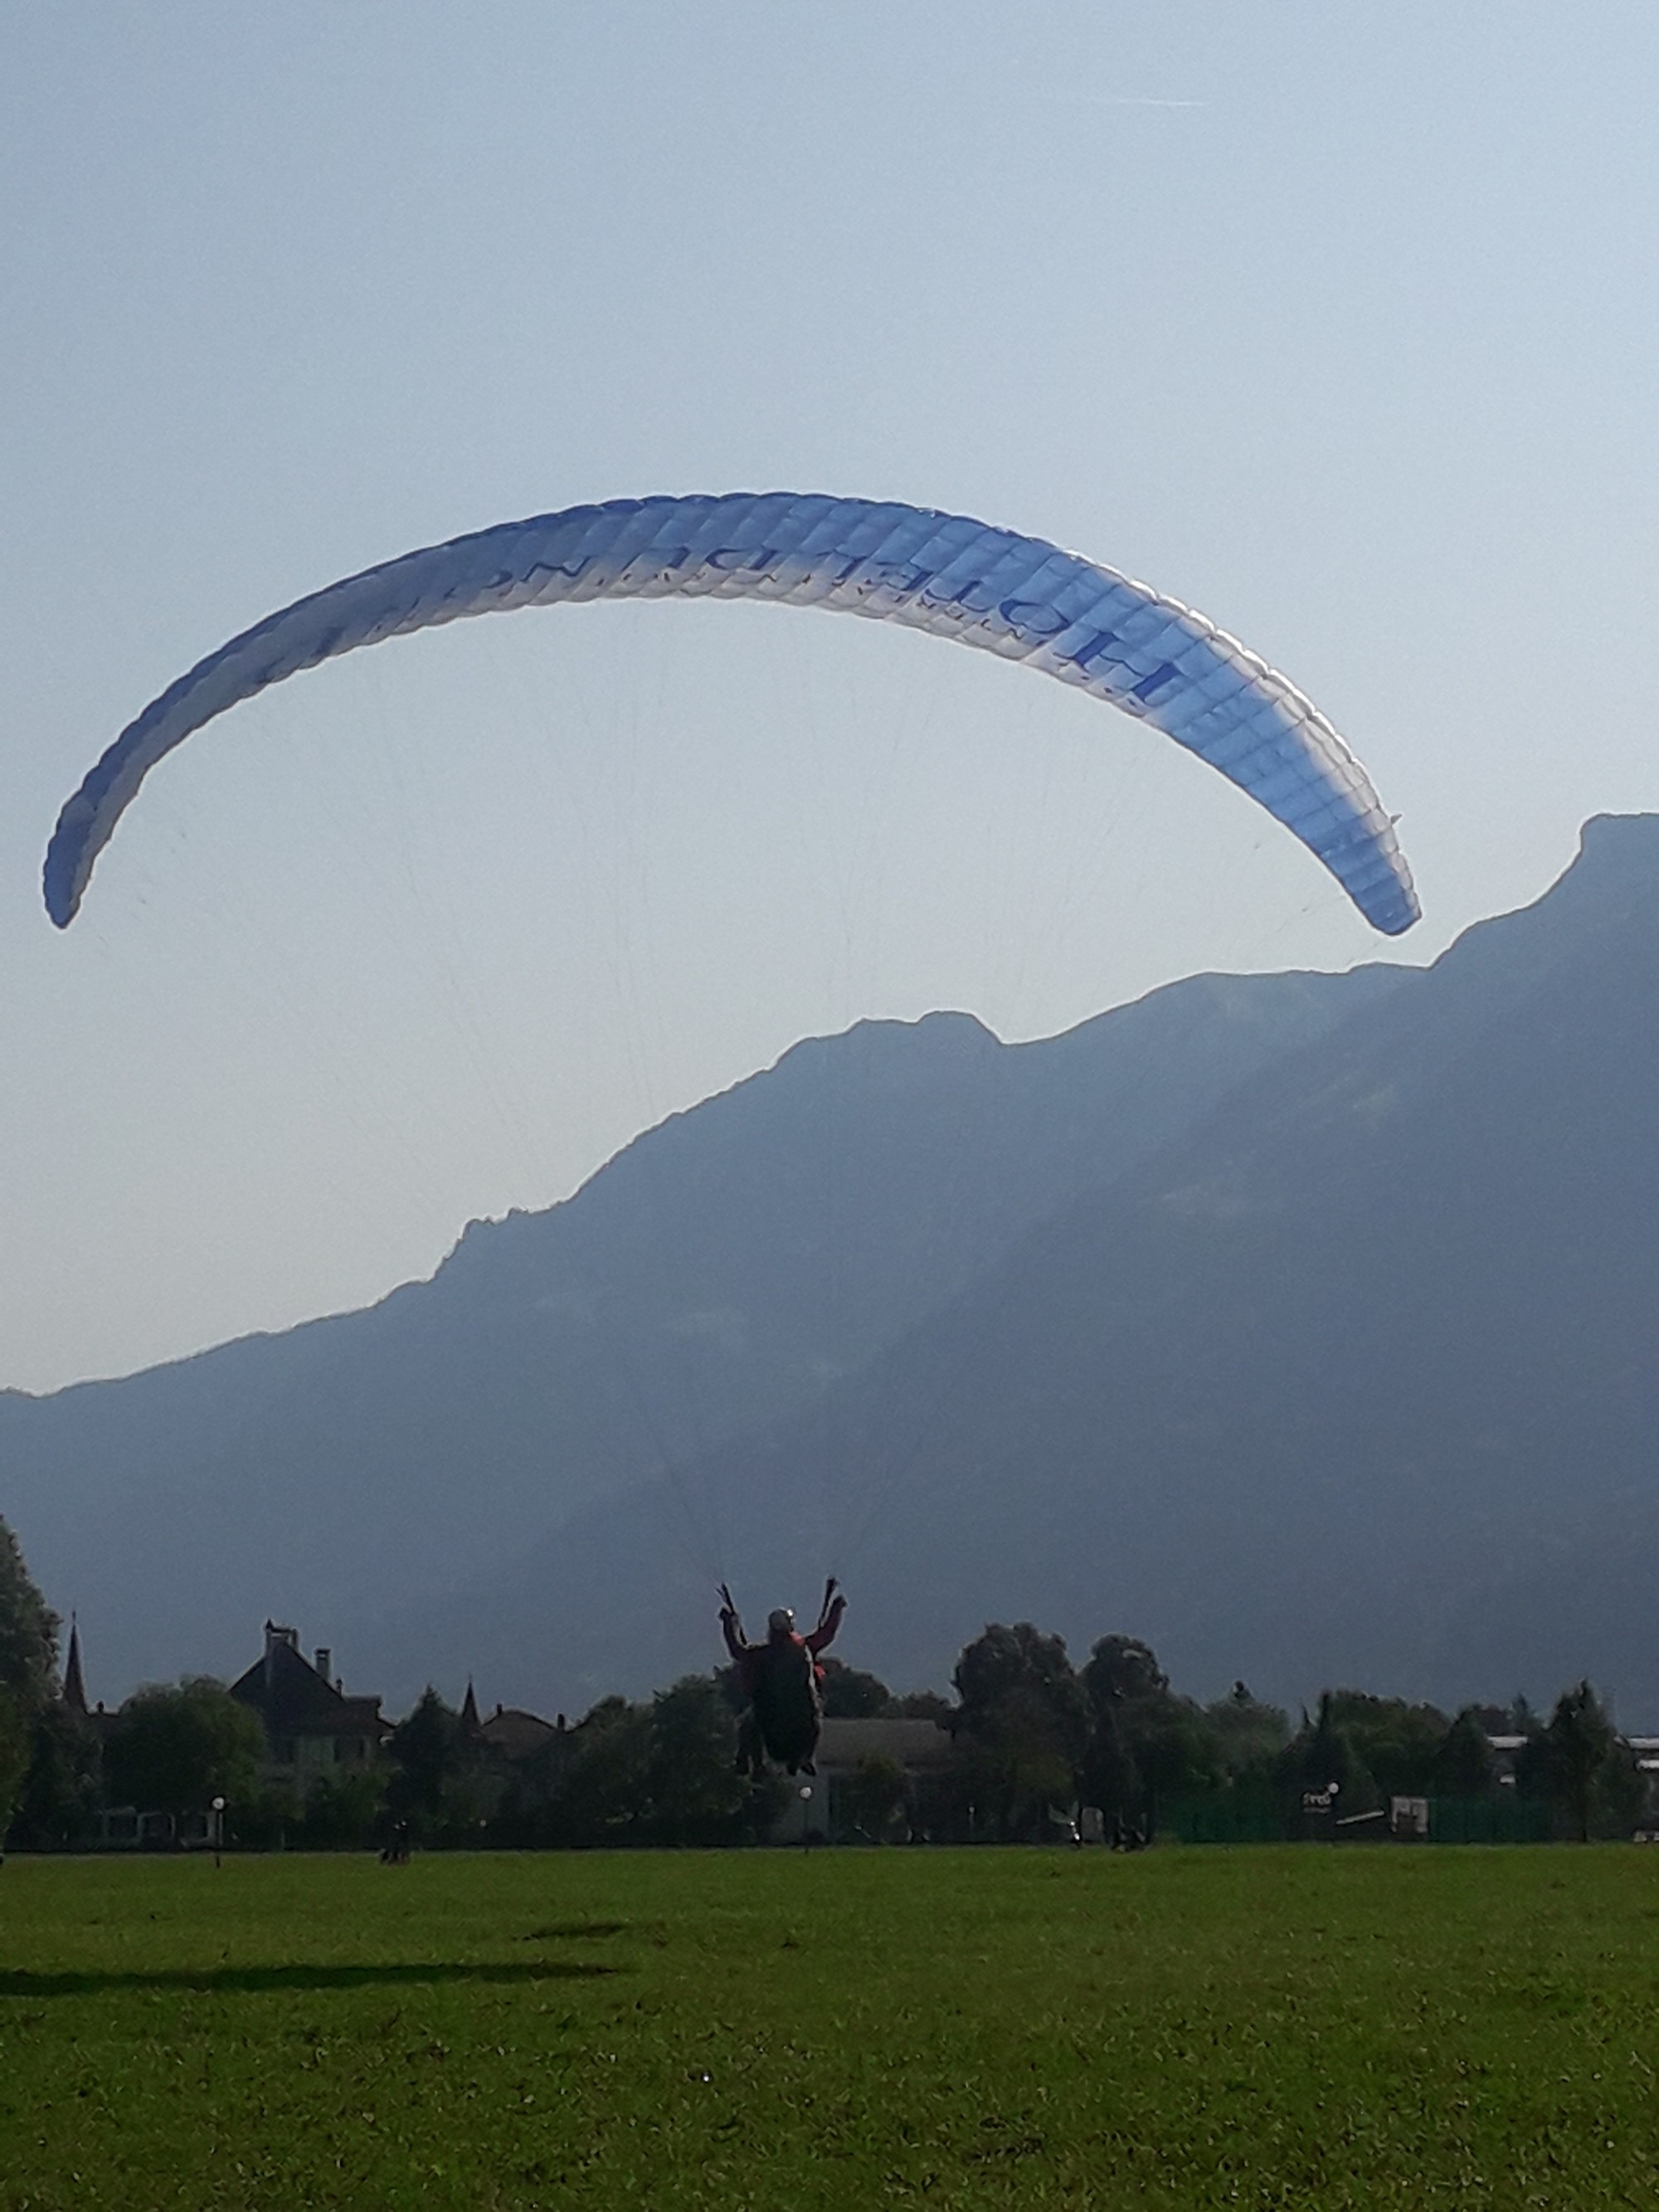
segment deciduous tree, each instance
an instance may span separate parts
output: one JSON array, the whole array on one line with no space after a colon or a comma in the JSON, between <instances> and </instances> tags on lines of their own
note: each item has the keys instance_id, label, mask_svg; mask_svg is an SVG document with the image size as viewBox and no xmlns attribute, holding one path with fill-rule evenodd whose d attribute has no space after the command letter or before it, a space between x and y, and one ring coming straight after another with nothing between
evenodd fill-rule
<instances>
[{"instance_id":1,"label":"deciduous tree","mask_svg":"<svg viewBox=\"0 0 1659 2212\"><path fill-rule=\"evenodd\" d=\"M548 1839L559 1844L586 1845L641 1841L647 1837L650 1809L651 1716L649 1708L635 1705L619 1696L602 1699L574 1728L568 1760L550 1810Z\"/></svg>"},{"instance_id":2,"label":"deciduous tree","mask_svg":"<svg viewBox=\"0 0 1659 2212\"><path fill-rule=\"evenodd\" d=\"M1087 1799L1119 1823L1138 1825L1150 1834L1157 1821L1158 1807L1174 1798L1206 1793L1220 1784L1224 1773L1217 1733L1200 1707L1175 1693L1150 1644L1120 1633L1097 1640L1081 1676L1091 1723L1084 1780Z\"/></svg>"},{"instance_id":3,"label":"deciduous tree","mask_svg":"<svg viewBox=\"0 0 1659 2212\"><path fill-rule=\"evenodd\" d=\"M1073 1802L1088 1732L1086 1702L1060 1637L1043 1635L1030 1623L992 1625L962 1652L953 1676L960 1701L957 1730L957 1790L1000 1837L1008 1841L1047 1832L1048 1806Z\"/></svg>"},{"instance_id":4,"label":"deciduous tree","mask_svg":"<svg viewBox=\"0 0 1659 2212\"><path fill-rule=\"evenodd\" d=\"M264 1734L258 1718L214 1679L198 1676L173 1686L152 1685L140 1689L121 1707L104 1751L106 1795L111 1803L177 1814L207 1809L215 1796L222 1796L234 1804L251 1798L264 1749Z\"/></svg>"},{"instance_id":5,"label":"deciduous tree","mask_svg":"<svg viewBox=\"0 0 1659 2212\"><path fill-rule=\"evenodd\" d=\"M386 1778L384 1772L373 1769L324 1773L312 1787L295 1821L295 1833L305 1849L334 1850L366 1847L374 1840L383 1819Z\"/></svg>"},{"instance_id":6,"label":"deciduous tree","mask_svg":"<svg viewBox=\"0 0 1659 2212\"><path fill-rule=\"evenodd\" d=\"M1436 1759L1450 1727L1446 1716L1433 1706L1352 1690L1338 1690L1329 1694L1329 1717L1334 1725L1344 1730L1381 1796L1427 1795L1433 1787Z\"/></svg>"},{"instance_id":7,"label":"deciduous tree","mask_svg":"<svg viewBox=\"0 0 1659 2212\"><path fill-rule=\"evenodd\" d=\"M1264 1789L1270 1784L1276 1762L1281 1756L1291 1736L1288 1718L1284 1710L1257 1699L1241 1680L1226 1697L1217 1700L1205 1709L1226 1784L1237 1790Z\"/></svg>"},{"instance_id":8,"label":"deciduous tree","mask_svg":"<svg viewBox=\"0 0 1659 2212\"><path fill-rule=\"evenodd\" d=\"M0 1847L4 1845L30 1760L32 1741L31 1722L21 1695L0 1684Z\"/></svg>"},{"instance_id":9,"label":"deciduous tree","mask_svg":"<svg viewBox=\"0 0 1659 2212\"><path fill-rule=\"evenodd\" d=\"M654 1697L650 1711L644 1780L649 1829L655 1840L666 1844L711 1846L743 1840L756 1800L750 1778L735 1771L736 1733L732 1714L711 1674L686 1676ZM770 1809L759 1816L763 1826L769 1825Z\"/></svg>"},{"instance_id":10,"label":"deciduous tree","mask_svg":"<svg viewBox=\"0 0 1659 2212\"><path fill-rule=\"evenodd\" d=\"M30 1720L55 1694L58 1617L46 1604L29 1575L17 1540L8 1524L0 1518L0 1686L9 1692Z\"/></svg>"},{"instance_id":11,"label":"deciduous tree","mask_svg":"<svg viewBox=\"0 0 1659 2212\"><path fill-rule=\"evenodd\" d=\"M30 1758L20 1792L13 1826L13 1841L32 1849L61 1849L83 1838L93 1826L101 1785L101 1762L97 1738L87 1720L55 1698L37 1711L32 1726Z\"/></svg>"},{"instance_id":12,"label":"deciduous tree","mask_svg":"<svg viewBox=\"0 0 1659 2212\"><path fill-rule=\"evenodd\" d=\"M830 1656L821 1662L823 1669L823 1708L826 1717L855 1718L877 1717L886 1711L892 1702L888 1688L874 1674L854 1668Z\"/></svg>"},{"instance_id":13,"label":"deciduous tree","mask_svg":"<svg viewBox=\"0 0 1659 2212\"><path fill-rule=\"evenodd\" d=\"M934 1690L923 1690L904 1693L890 1698L881 1717L890 1718L927 1719L940 1726L949 1726L957 1711L947 1698Z\"/></svg>"}]
</instances>

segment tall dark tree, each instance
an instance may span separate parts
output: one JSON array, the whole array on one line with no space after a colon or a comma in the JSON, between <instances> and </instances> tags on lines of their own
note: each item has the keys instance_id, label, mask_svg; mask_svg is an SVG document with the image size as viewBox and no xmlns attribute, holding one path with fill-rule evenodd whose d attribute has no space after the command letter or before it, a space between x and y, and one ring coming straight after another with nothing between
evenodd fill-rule
<instances>
[{"instance_id":1,"label":"tall dark tree","mask_svg":"<svg viewBox=\"0 0 1659 2212\"><path fill-rule=\"evenodd\" d=\"M823 1660L823 1706L826 1718L869 1718L885 1713L893 1701L887 1687L875 1674L848 1666L830 1656Z\"/></svg>"},{"instance_id":2,"label":"tall dark tree","mask_svg":"<svg viewBox=\"0 0 1659 2212\"><path fill-rule=\"evenodd\" d=\"M1431 1763L1432 1794L1450 1797L1474 1798L1489 1795L1498 1784L1496 1763L1481 1711L1467 1706L1455 1716Z\"/></svg>"},{"instance_id":3,"label":"tall dark tree","mask_svg":"<svg viewBox=\"0 0 1659 2212\"><path fill-rule=\"evenodd\" d=\"M950 1726L957 1711L949 1699L936 1691L922 1690L906 1692L890 1698L882 1717L890 1718L927 1719L942 1727Z\"/></svg>"},{"instance_id":4,"label":"tall dark tree","mask_svg":"<svg viewBox=\"0 0 1659 2212\"><path fill-rule=\"evenodd\" d=\"M1589 1681L1583 1680L1560 1695L1545 1733L1550 1747L1557 1796L1570 1815L1580 1840L1588 1841L1597 1781L1613 1749L1615 1730Z\"/></svg>"},{"instance_id":5,"label":"tall dark tree","mask_svg":"<svg viewBox=\"0 0 1659 2212\"><path fill-rule=\"evenodd\" d=\"M88 1718L58 1698L39 1711L33 1724L30 1758L20 1791L13 1827L13 1841L33 1850L62 1849L85 1837L94 1826L101 1784L101 1759L97 1738Z\"/></svg>"},{"instance_id":6,"label":"tall dark tree","mask_svg":"<svg viewBox=\"0 0 1659 2212\"><path fill-rule=\"evenodd\" d=\"M1231 1787L1246 1791L1264 1790L1270 1785L1275 1765L1290 1741L1291 1729L1284 1710L1257 1699L1241 1680L1226 1696L1205 1708L1224 1781Z\"/></svg>"},{"instance_id":7,"label":"tall dark tree","mask_svg":"<svg viewBox=\"0 0 1659 2212\"><path fill-rule=\"evenodd\" d=\"M656 1841L672 1845L712 1846L741 1840L744 1814L755 1796L748 1777L735 1771L737 1734L732 1714L711 1674L686 1676L654 1697L650 1713L644 1781L650 1829Z\"/></svg>"},{"instance_id":8,"label":"tall dark tree","mask_svg":"<svg viewBox=\"0 0 1659 2212\"><path fill-rule=\"evenodd\" d=\"M642 1706L614 1696L603 1699L558 1740L556 1763L532 1782L515 1817L538 1842L565 1847L648 1844L669 1846L712 1847L758 1842L772 1829L784 1800L784 1784L777 1776L750 1777L737 1768L737 1717L724 1671L681 1678Z\"/></svg>"},{"instance_id":9,"label":"tall dark tree","mask_svg":"<svg viewBox=\"0 0 1659 2212\"><path fill-rule=\"evenodd\" d=\"M1115 1831L1121 1832L1146 1820L1148 1812L1146 1785L1131 1746L1129 1729L1121 1711L1109 1707L1094 1716L1081 1776L1081 1795L1087 1803L1100 1809Z\"/></svg>"},{"instance_id":10,"label":"tall dark tree","mask_svg":"<svg viewBox=\"0 0 1659 2212\"><path fill-rule=\"evenodd\" d=\"M953 1675L960 1702L957 1718L957 1787L976 1820L1004 1840L1018 1840L1046 1833L1049 1807L1073 1802L1088 1735L1086 1702L1061 1638L1044 1635L1028 1622L1012 1626L993 1624L962 1652Z\"/></svg>"},{"instance_id":11,"label":"tall dark tree","mask_svg":"<svg viewBox=\"0 0 1659 2212\"><path fill-rule=\"evenodd\" d=\"M1582 1680L1560 1694L1547 1726L1530 1735L1516 1759L1517 1784L1525 1795L1545 1797L1554 1806L1559 1820L1575 1840L1589 1842L1593 1833L1627 1834L1634 1819L1636 1778L1633 1758L1618 1737L1611 1720L1589 1681Z\"/></svg>"},{"instance_id":12,"label":"tall dark tree","mask_svg":"<svg viewBox=\"0 0 1659 2212\"><path fill-rule=\"evenodd\" d=\"M1176 1799L1206 1794L1218 1788L1224 1778L1216 1735L1201 1709L1186 1698L1168 1695L1151 1702L1142 1712L1131 1709L1129 1745L1146 1795L1146 1814L1149 1827L1155 1825L1159 1808Z\"/></svg>"},{"instance_id":13,"label":"tall dark tree","mask_svg":"<svg viewBox=\"0 0 1659 2212\"><path fill-rule=\"evenodd\" d=\"M545 1826L546 1839L557 1844L582 1846L645 1841L649 1833L652 1739L651 1711L616 1696L601 1700L570 1732L572 1741Z\"/></svg>"},{"instance_id":14,"label":"tall dark tree","mask_svg":"<svg viewBox=\"0 0 1659 2212\"><path fill-rule=\"evenodd\" d=\"M8 1524L0 1518L0 1844L6 1838L33 1758L35 1731L55 1694L58 1617L47 1607L28 1572L17 1540Z\"/></svg>"},{"instance_id":15,"label":"tall dark tree","mask_svg":"<svg viewBox=\"0 0 1659 2212\"><path fill-rule=\"evenodd\" d=\"M265 1741L259 1721L216 1680L188 1678L175 1686L151 1685L140 1689L121 1706L104 1750L105 1789L109 1802L178 1815L207 1809L215 1796L223 1796L234 1806L246 1803L253 1796Z\"/></svg>"},{"instance_id":16,"label":"tall dark tree","mask_svg":"<svg viewBox=\"0 0 1659 2212\"><path fill-rule=\"evenodd\" d=\"M1151 1646L1139 1639L1118 1633L1100 1638L1092 1647L1090 1659L1083 1670L1082 1678L1089 1702L1097 1714L1121 1703L1154 1699L1170 1692L1170 1681Z\"/></svg>"},{"instance_id":17,"label":"tall dark tree","mask_svg":"<svg viewBox=\"0 0 1659 2212\"><path fill-rule=\"evenodd\" d=\"M394 1729L390 1747L392 1768L386 1790L386 1810L396 1819L407 1821L423 1840L437 1840L445 1831L468 1827L471 1808L464 1786L472 1759L460 1719L428 1683L409 1716Z\"/></svg>"},{"instance_id":18,"label":"tall dark tree","mask_svg":"<svg viewBox=\"0 0 1659 2212\"><path fill-rule=\"evenodd\" d=\"M1079 1751L1086 1729L1086 1711L1082 1690L1061 1638L1041 1633L1031 1623L1021 1622L1010 1627L993 1623L961 1652L953 1675L963 1725L978 1731L991 1721L1000 1705L1013 1692L1027 1693L1049 1717L1061 1741Z\"/></svg>"},{"instance_id":19,"label":"tall dark tree","mask_svg":"<svg viewBox=\"0 0 1659 2212\"><path fill-rule=\"evenodd\" d=\"M1345 1732L1382 1796L1429 1795L1434 1785L1436 1759L1450 1727L1446 1716L1433 1706L1351 1690L1338 1690L1329 1694L1329 1711L1332 1723Z\"/></svg>"},{"instance_id":20,"label":"tall dark tree","mask_svg":"<svg viewBox=\"0 0 1659 2212\"><path fill-rule=\"evenodd\" d=\"M1281 1783L1294 1802L1303 1792L1334 1790L1340 1813L1356 1813L1376 1808L1379 1794L1375 1782L1358 1753L1348 1729L1337 1717L1333 1692L1322 1692L1316 1717L1310 1721L1304 1711L1302 1728L1290 1743L1278 1765Z\"/></svg>"},{"instance_id":21,"label":"tall dark tree","mask_svg":"<svg viewBox=\"0 0 1659 2212\"><path fill-rule=\"evenodd\" d=\"M1175 1798L1200 1794L1215 1788L1224 1777L1218 1734L1203 1711L1191 1701L1176 1695L1150 1644L1121 1634L1099 1639L1081 1675L1090 1720L1089 1746L1084 1770L1086 1797L1120 1825L1137 1825L1149 1834L1157 1824L1158 1808Z\"/></svg>"},{"instance_id":22,"label":"tall dark tree","mask_svg":"<svg viewBox=\"0 0 1659 2212\"><path fill-rule=\"evenodd\" d=\"M0 1518L0 1688L11 1692L29 1721L55 1693L58 1617L46 1604L27 1571L18 1541L9 1525Z\"/></svg>"},{"instance_id":23,"label":"tall dark tree","mask_svg":"<svg viewBox=\"0 0 1659 2212\"><path fill-rule=\"evenodd\" d=\"M0 1684L0 1847L5 1843L30 1763L33 1737L30 1718L20 1695Z\"/></svg>"}]
</instances>

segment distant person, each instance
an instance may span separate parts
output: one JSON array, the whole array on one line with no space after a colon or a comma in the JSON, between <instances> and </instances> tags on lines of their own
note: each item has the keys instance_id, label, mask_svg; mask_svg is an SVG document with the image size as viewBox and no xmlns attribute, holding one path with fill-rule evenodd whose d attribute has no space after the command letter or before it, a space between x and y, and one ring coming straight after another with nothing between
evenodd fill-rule
<instances>
[{"instance_id":1,"label":"distant person","mask_svg":"<svg viewBox=\"0 0 1659 2212\"><path fill-rule=\"evenodd\" d=\"M781 1607L769 1614L767 1640L752 1645L747 1640L728 1589L722 1584L720 1621L726 1646L736 1667L738 1682L750 1705L739 1734L739 1766L758 1773L769 1757L790 1775L816 1773L814 1759L823 1722L823 1670L817 1659L835 1638L847 1605L832 1576L827 1583L817 1624L808 1636L797 1632L793 1611Z\"/></svg>"}]
</instances>

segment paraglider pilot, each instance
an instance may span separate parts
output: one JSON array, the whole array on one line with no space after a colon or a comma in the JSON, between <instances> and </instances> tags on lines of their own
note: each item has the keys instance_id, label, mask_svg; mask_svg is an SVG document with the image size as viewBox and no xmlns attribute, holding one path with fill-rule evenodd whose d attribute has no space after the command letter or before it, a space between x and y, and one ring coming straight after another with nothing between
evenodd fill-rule
<instances>
[{"instance_id":1,"label":"paraglider pilot","mask_svg":"<svg viewBox=\"0 0 1659 2212\"><path fill-rule=\"evenodd\" d=\"M791 1774L815 1774L814 1759L823 1719L821 1654L835 1638L847 1605L833 1576L827 1582L817 1626L805 1637L796 1631L793 1611L780 1607L769 1614L767 1640L753 1645L747 1641L728 1589L722 1583L720 1620L724 1640L750 1707L739 1741L739 1765L759 1771L763 1753Z\"/></svg>"}]
</instances>

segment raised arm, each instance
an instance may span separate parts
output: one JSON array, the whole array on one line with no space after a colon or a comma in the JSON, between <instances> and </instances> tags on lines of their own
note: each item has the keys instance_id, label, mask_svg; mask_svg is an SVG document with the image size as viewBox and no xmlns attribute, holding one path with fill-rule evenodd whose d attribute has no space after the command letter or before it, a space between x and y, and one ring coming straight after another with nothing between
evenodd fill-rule
<instances>
[{"instance_id":1,"label":"raised arm","mask_svg":"<svg viewBox=\"0 0 1659 2212\"><path fill-rule=\"evenodd\" d=\"M828 1595L818 1625L812 1632L804 1639L808 1650L815 1656L826 1649L836 1636L848 1602L843 1595Z\"/></svg>"},{"instance_id":2,"label":"raised arm","mask_svg":"<svg viewBox=\"0 0 1659 2212\"><path fill-rule=\"evenodd\" d=\"M723 1601L719 1618L725 1644L729 1655L733 1661L741 1664L749 1649L743 1632L739 1618L728 1593L722 1585L721 1593Z\"/></svg>"}]
</instances>

